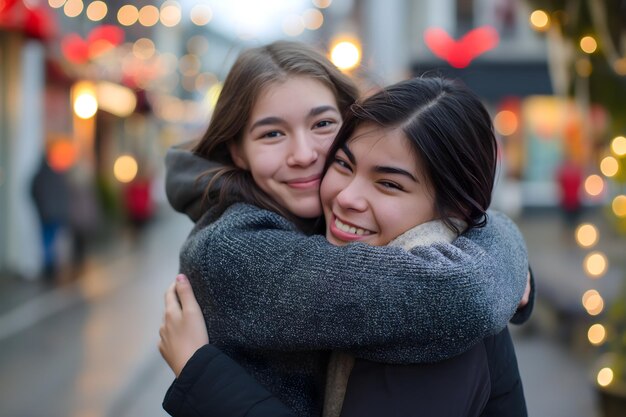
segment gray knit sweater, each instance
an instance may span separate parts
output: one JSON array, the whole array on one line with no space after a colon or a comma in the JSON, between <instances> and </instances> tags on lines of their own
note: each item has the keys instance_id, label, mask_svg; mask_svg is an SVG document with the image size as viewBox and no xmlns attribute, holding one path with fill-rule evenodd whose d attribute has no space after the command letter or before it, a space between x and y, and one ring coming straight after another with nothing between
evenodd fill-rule
<instances>
[{"instance_id":1,"label":"gray knit sweater","mask_svg":"<svg viewBox=\"0 0 626 417\"><path fill-rule=\"evenodd\" d=\"M526 286L528 268L525 244L517 227L502 214L491 211L487 227L467 232L452 243L415 248L409 252L397 247L375 247L357 243L342 247L332 246L321 236L306 237L282 216L249 205L235 204L218 218L210 210L201 217L181 250L181 271L189 276L206 319L211 342L235 359L300 416L320 415L328 350L340 350L375 361L394 363L414 363L440 360L461 353L483 338L502 329L514 313ZM176 172L170 171L167 180L168 187L183 187ZM174 206L191 205L172 200Z\"/></svg>"}]
</instances>

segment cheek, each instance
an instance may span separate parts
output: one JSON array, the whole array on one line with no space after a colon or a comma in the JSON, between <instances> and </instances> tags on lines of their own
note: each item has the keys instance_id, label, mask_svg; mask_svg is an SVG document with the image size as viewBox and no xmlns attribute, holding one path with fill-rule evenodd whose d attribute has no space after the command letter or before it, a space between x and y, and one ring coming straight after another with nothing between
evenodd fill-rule
<instances>
[{"instance_id":1,"label":"cheek","mask_svg":"<svg viewBox=\"0 0 626 417\"><path fill-rule=\"evenodd\" d=\"M333 200L341 187L341 179L339 175L330 168L322 180L320 187L320 198L324 207L330 208Z\"/></svg>"}]
</instances>

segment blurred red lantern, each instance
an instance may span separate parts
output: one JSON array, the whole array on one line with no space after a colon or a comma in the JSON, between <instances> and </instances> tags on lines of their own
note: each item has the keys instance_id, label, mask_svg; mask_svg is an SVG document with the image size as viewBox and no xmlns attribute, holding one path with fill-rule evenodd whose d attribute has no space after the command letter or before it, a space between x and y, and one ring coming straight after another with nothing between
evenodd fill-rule
<instances>
[{"instance_id":1,"label":"blurred red lantern","mask_svg":"<svg viewBox=\"0 0 626 417\"><path fill-rule=\"evenodd\" d=\"M93 29L89 34L86 40L75 33L69 34L63 38L61 46L63 54L68 61L77 64L82 64L108 51L122 43L124 39L124 31L120 28L110 25L102 25Z\"/></svg>"},{"instance_id":2,"label":"blurred red lantern","mask_svg":"<svg viewBox=\"0 0 626 417\"><path fill-rule=\"evenodd\" d=\"M438 28L432 28L427 30L424 34L424 40L427 45L435 55L445 60L452 66L456 68L463 68L468 66L473 59L490 50L496 47L499 41L499 37L497 31L488 25L471 30L458 41L453 39L445 30Z\"/></svg>"},{"instance_id":3,"label":"blurred red lantern","mask_svg":"<svg viewBox=\"0 0 626 417\"><path fill-rule=\"evenodd\" d=\"M54 36L56 29L56 25L55 16L44 6L26 6L23 1L13 0L0 0L0 28L4 28L23 32L26 36L46 41Z\"/></svg>"}]
</instances>

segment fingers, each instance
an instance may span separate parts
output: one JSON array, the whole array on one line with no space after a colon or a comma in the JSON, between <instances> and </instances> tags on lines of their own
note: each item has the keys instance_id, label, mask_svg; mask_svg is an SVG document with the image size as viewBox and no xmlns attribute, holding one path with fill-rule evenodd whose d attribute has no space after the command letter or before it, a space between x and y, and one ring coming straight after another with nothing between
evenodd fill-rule
<instances>
[{"instance_id":1,"label":"fingers","mask_svg":"<svg viewBox=\"0 0 626 417\"><path fill-rule=\"evenodd\" d=\"M196 299L194 295L193 290L186 276L180 273L176 278L175 287L176 293L181 303L183 311L200 311L200 308Z\"/></svg>"}]
</instances>

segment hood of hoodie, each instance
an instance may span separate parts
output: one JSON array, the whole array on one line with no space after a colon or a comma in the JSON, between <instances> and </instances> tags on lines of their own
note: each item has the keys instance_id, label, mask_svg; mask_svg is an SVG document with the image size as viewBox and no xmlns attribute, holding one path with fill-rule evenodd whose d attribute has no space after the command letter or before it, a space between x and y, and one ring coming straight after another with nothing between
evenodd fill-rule
<instances>
[{"instance_id":1,"label":"hood of hoodie","mask_svg":"<svg viewBox=\"0 0 626 417\"><path fill-rule=\"evenodd\" d=\"M198 221L202 215L212 208L215 203L204 194L213 174L205 174L210 170L220 167L221 164L210 161L192 152L193 142L187 142L168 149L165 159L166 174L165 181L166 196L170 204L176 211L186 214L194 223ZM219 191L219 183L213 188Z\"/></svg>"}]
</instances>

